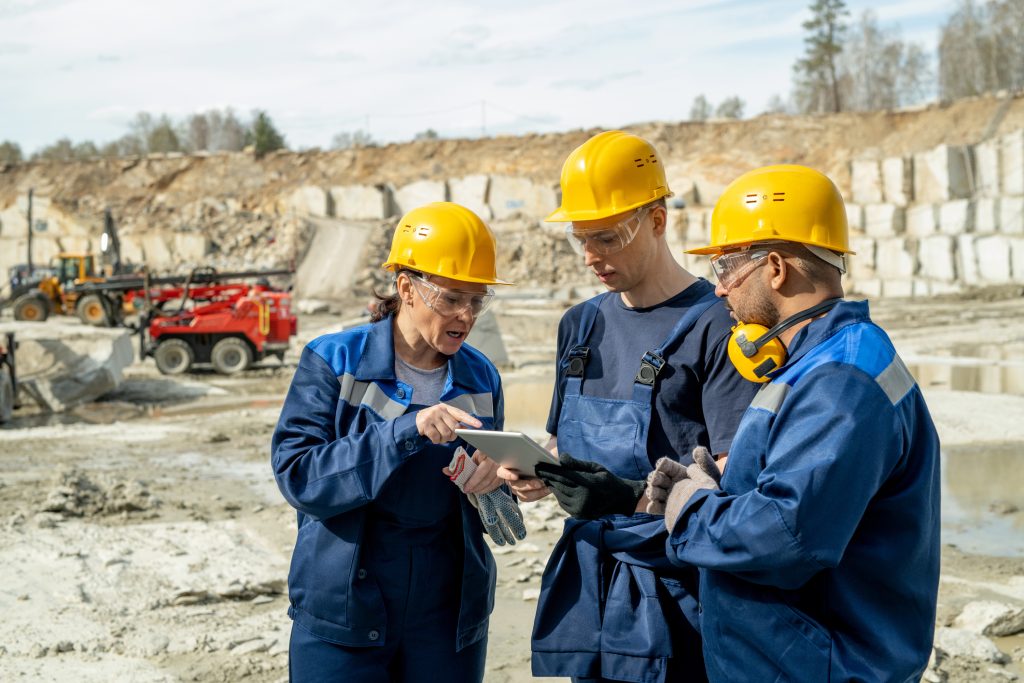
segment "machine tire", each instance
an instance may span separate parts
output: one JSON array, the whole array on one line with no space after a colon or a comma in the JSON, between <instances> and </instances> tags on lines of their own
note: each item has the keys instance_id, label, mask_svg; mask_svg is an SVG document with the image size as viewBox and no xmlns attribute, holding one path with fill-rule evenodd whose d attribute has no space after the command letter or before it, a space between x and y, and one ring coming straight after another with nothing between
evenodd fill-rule
<instances>
[{"instance_id":1,"label":"machine tire","mask_svg":"<svg viewBox=\"0 0 1024 683\"><path fill-rule=\"evenodd\" d=\"M48 317L49 313L49 303L42 295L34 293L27 293L18 298L13 305L13 312L15 319L20 321L41 322L45 321Z\"/></svg>"},{"instance_id":2,"label":"machine tire","mask_svg":"<svg viewBox=\"0 0 1024 683\"><path fill-rule=\"evenodd\" d=\"M76 306L76 311L77 315L82 322L89 325L99 327L109 327L112 323L112 318L107 302L102 295L96 294L89 294L82 297L78 302Z\"/></svg>"},{"instance_id":3,"label":"machine tire","mask_svg":"<svg viewBox=\"0 0 1024 683\"><path fill-rule=\"evenodd\" d=\"M248 343L238 337L227 337L218 341L213 347L211 353L211 362L216 370L221 374L230 375L245 371L253 361L253 353Z\"/></svg>"},{"instance_id":4,"label":"machine tire","mask_svg":"<svg viewBox=\"0 0 1024 683\"><path fill-rule=\"evenodd\" d=\"M190 344L182 339L173 338L162 341L153 352L153 356L158 369L164 375L178 375L187 372L190 368L194 360L194 352Z\"/></svg>"},{"instance_id":5,"label":"machine tire","mask_svg":"<svg viewBox=\"0 0 1024 683\"><path fill-rule=\"evenodd\" d=\"M13 383L10 377L10 373L7 368L0 366L0 423L8 422L11 418L15 400Z\"/></svg>"}]
</instances>

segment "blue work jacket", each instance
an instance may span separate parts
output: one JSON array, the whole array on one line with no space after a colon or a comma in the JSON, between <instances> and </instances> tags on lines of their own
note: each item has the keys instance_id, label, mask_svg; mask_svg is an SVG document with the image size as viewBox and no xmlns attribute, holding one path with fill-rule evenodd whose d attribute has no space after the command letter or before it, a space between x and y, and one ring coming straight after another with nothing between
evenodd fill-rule
<instances>
[{"instance_id":1,"label":"blue work jacket","mask_svg":"<svg viewBox=\"0 0 1024 683\"><path fill-rule=\"evenodd\" d=\"M794 337L788 360L761 389L743 417L732 446L721 489L698 491L684 508L666 546L671 560L701 567L702 636L709 679L714 682L767 681L918 681L929 659L934 629L940 556L939 441L922 394L884 332L869 320L867 302L841 302L826 316L811 323Z\"/></svg>"},{"instance_id":2,"label":"blue work jacket","mask_svg":"<svg viewBox=\"0 0 1024 683\"><path fill-rule=\"evenodd\" d=\"M297 510L298 533L289 575L289 614L295 622L321 639L349 646L382 646L387 634L385 607L372 566L366 565L364 532L374 522L373 515L402 518L402 496L381 496L389 479L409 460L435 446L418 433L412 387L396 379L394 368L395 358L391 319L316 338L304 349L272 440L272 467L282 496ZM479 514L462 494L457 496L463 539L461 588L456 645L459 650L486 636L488 617L493 608L496 568L492 554L485 543ZM465 343L451 359L441 401L472 413L487 430L503 428L503 399L498 371L485 356ZM444 447L454 450L458 441ZM380 509L385 504L396 510Z\"/></svg>"}]
</instances>

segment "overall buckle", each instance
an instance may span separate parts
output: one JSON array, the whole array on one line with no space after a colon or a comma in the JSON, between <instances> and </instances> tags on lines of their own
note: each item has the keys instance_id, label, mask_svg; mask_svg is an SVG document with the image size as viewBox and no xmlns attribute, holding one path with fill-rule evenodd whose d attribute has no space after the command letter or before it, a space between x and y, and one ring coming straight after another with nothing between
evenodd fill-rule
<instances>
[{"instance_id":1,"label":"overall buckle","mask_svg":"<svg viewBox=\"0 0 1024 683\"><path fill-rule=\"evenodd\" d=\"M585 366L589 356L590 348L582 346L575 346L568 352L568 364L565 373L567 377L583 377Z\"/></svg>"},{"instance_id":2,"label":"overall buckle","mask_svg":"<svg viewBox=\"0 0 1024 683\"><path fill-rule=\"evenodd\" d=\"M664 366L665 362L664 358L651 351L647 351L642 358L641 364L634 381L638 383L650 386L654 385L656 378Z\"/></svg>"}]
</instances>

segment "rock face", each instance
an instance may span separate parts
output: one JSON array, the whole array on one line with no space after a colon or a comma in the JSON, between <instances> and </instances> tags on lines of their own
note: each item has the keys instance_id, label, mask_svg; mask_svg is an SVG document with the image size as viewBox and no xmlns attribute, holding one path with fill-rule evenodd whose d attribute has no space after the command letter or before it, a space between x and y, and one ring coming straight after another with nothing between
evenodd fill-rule
<instances>
[{"instance_id":1,"label":"rock face","mask_svg":"<svg viewBox=\"0 0 1024 683\"><path fill-rule=\"evenodd\" d=\"M961 613L953 623L954 627L988 636L1001 637L1014 635L1024 631L1024 608L1005 603L993 601L975 601L967 604Z\"/></svg>"},{"instance_id":2,"label":"rock face","mask_svg":"<svg viewBox=\"0 0 1024 683\"><path fill-rule=\"evenodd\" d=\"M69 323L48 322L44 324L34 323L8 323L0 326L0 331L14 331L18 344L17 363L21 390L47 411L57 412L94 400L117 388L123 380L122 370L134 361L135 353L130 332L124 329L104 329Z\"/></svg>"}]
</instances>

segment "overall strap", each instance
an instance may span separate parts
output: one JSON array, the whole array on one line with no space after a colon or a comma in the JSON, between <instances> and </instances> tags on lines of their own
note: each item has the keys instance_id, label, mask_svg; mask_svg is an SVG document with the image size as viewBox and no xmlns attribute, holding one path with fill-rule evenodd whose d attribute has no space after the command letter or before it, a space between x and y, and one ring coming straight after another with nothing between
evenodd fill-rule
<instances>
[{"instance_id":1,"label":"overall strap","mask_svg":"<svg viewBox=\"0 0 1024 683\"><path fill-rule=\"evenodd\" d=\"M602 303L612 293L606 292L590 299L583 304L577 335L576 344L568 350L565 360L565 373L570 382L575 378L577 384L582 381L586 364L591 350L585 345L591 333Z\"/></svg>"},{"instance_id":2,"label":"overall strap","mask_svg":"<svg viewBox=\"0 0 1024 683\"><path fill-rule=\"evenodd\" d=\"M658 375L666 363L664 357L667 351L681 340L695 325L699 319L718 299L713 290L703 296L686 310L663 343L656 348L648 351L642 357L640 367L634 380L634 400L648 399Z\"/></svg>"}]
</instances>

